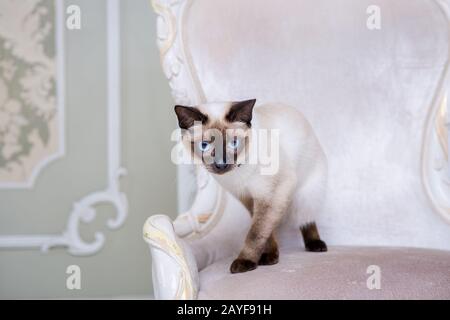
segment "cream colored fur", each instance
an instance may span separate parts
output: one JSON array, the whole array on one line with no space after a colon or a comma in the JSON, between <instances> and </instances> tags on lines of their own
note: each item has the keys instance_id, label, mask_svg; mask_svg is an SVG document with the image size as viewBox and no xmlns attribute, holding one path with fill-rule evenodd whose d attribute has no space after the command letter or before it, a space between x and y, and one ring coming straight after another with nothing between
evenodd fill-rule
<instances>
[{"instance_id":1,"label":"cream colored fur","mask_svg":"<svg viewBox=\"0 0 450 320\"><path fill-rule=\"evenodd\" d=\"M292 107L278 103L255 106L253 111L252 130L271 129L279 130L280 153L279 162L279 171L274 175L261 175L261 164L246 164L223 175L213 175L219 184L239 199L250 197L257 199L264 199L273 204L285 205L288 200L288 209L283 220L282 227L288 232L298 232L299 226L314 221L316 216L320 209L325 197L327 177L327 159L310 124L301 113ZM221 121L229 109L229 103L214 103L197 106L199 110L210 117L211 121Z\"/></svg>"}]
</instances>

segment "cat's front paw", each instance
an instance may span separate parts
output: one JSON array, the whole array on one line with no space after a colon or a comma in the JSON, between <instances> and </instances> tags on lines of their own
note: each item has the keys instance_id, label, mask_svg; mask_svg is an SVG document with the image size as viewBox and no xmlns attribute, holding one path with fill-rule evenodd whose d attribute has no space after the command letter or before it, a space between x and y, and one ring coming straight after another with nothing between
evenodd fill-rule
<instances>
[{"instance_id":1,"label":"cat's front paw","mask_svg":"<svg viewBox=\"0 0 450 320\"><path fill-rule=\"evenodd\" d=\"M239 259L234 260L230 267L230 272L234 274L235 273L241 273L249 271L256 269L257 265L258 264L250 260L237 258Z\"/></svg>"},{"instance_id":2,"label":"cat's front paw","mask_svg":"<svg viewBox=\"0 0 450 320\"><path fill-rule=\"evenodd\" d=\"M315 240L314 240L307 242L305 246L307 251L314 252L326 252L327 250L327 246L325 242L319 239Z\"/></svg>"}]
</instances>

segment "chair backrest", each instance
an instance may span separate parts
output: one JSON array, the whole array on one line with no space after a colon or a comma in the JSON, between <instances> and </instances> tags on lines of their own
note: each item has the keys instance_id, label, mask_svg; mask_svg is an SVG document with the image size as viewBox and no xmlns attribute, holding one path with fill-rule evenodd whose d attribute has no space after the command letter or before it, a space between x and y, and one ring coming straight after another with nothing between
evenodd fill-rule
<instances>
[{"instance_id":1,"label":"chair backrest","mask_svg":"<svg viewBox=\"0 0 450 320\"><path fill-rule=\"evenodd\" d=\"M378 0L375 7L371 0L194 0L181 2L175 13L178 42L174 51L183 54L182 58L167 52L166 63L176 63L189 70L185 74L172 72L180 78L172 80L175 98L180 102L221 101L257 98L260 103L277 101L296 106L311 122L327 154L329 165L329 185L325 208L318 221L325 239L334 244L411 246L450 249L450 227L444 220L450 221L450 187L446 162L446 143L440 143L436 128L439 107L444 98L449 58L449 21L446 12L447 1L399 0Z\"/></svg>"}]
</instances>

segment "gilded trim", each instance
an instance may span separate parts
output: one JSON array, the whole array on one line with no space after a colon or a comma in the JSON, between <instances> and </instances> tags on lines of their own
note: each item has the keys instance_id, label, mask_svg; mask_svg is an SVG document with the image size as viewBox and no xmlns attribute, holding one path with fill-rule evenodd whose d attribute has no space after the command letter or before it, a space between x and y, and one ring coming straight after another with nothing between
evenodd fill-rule
<instances>
[{"instance_id":1,"label":"gilded trim","mask_svg":"<svg viewBox=\"0 0 450 320\"><path fill-rule=\"evenodd\" d=\"M448 112L447 108L448 102L448 96L446 95L443 99L436 118L436 130L442 150L443 150L446 159L448 162L448 138L449 140L448 133L447 125L448 119Z\"/></svg>"},{"instance_id":2,"label":"gilded trim","mask_svg":"<svg viewBox=\"0 0 450 320\"><path fill-rule=\"evenodd\" d=\"M158 30L158 41L161 59L162 61L167 53L173 45L175 41L175 37L177 32L176 22L176 18L170 11L168 6L164 6L157 0L152 0L151 4L155 12L162 20L167 28L167 33L163 35L161 30Z\"/></svg>"},{"instance_id":3,"label":"gilded trim","mask_svg":"<svg viewBox=\"0 0 450 320\"><path fill-rule=\"evenodd\" d=\"M149 219L148 219L145 225L143 234L144 238L148 240L152 246L161 250L171 257L181 269L179 278L178 287L174 299L177 300L187 300L196 299L198 291L193 278L184 252L180 245L169 235L161 230L156 226L154 224L152 220L156 218L155 216Z\"/></svg>"},{"instance_id":4,"label":"gilded trim","mask_svg":"<svg viewBox=\"0 0 450 320\"><path fill-rule=\"evenodd\" d=\"M426 194L429 199L434 210L442 216L447 223L450 223L450 194L446 191L448 187L448 174L446 175L444 171L445 163L445 158L440 156L435 152L433 152L433 142L436 130L436 122L440 118L439 111L442 110L442 104L447 91L450 78L449 70L450 60L450 9L447 3L441 0L434 0L433 3L438 7L447 23L448 44L447 59L433 99L428 111L422 144L421 162L422 164L422 181ZM442 137L439 142L436 143L442 143ZM440 164L436 167L437 162ZM438 125L437 130L440 130Z\"/></svg>"}]
</instances>

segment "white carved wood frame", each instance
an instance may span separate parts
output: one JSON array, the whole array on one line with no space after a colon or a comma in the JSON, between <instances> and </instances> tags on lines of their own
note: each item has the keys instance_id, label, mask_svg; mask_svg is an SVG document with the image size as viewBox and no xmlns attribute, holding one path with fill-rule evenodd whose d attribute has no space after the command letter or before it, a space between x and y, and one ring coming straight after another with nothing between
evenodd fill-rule
<instances>
[{"instance_id":1,"label":"white carved wood frame","mask_svg":"<svg viewBox=\"0 0 450 320\"><path fill-rule=\"evenodd\" d=\"M450 223L450 158L449 154L450 148L450 106L449 102L450 82L450 43L449 43L447 60L439 86L438 90L433 100L426 122L427 127L423 141L422 152L422 179L426 193L435 211L443 217L447 223ZM450 1L446 0L435 0L444 15L450 22ZM450 28L446 31L450 34Z\"/></svg>"},{"instance_id":2,"label":"white carved wood frame","mask_svg":"<svg viewBox=\"0 0 450 320\"><path fill-rule=\"evenodd\" d=\"M13 249L27 248L34 249L39 249L45 252L54 247L65 247L71 255L91 255L96 253L104 246L105 240L104 234L100 232L95 232L95 241L87 243L80 236L79 227L81 222L88 223L95 219L96 213L95 205L102 203L111 203L116 211L117 215L106 223L110 229L116 229L122 226L126 219L128 212L128 205L126 195L120 191L119 181L121 176L127 173L121 166L121 119L120 110L121 106L120 59L120 0L107 0L107 28L108 46L107 50L108 80L107 120L108 126L108 153L107 157L108 177L108 185L103 190L89 194L75 203L67 221L66 229L60 234L32 235L16 235L0 236L0 248ZM58 67L58 89L57 93L59 101L60 114L63 118L64 80L63 66L64 58L64 31L65 25L63 1L55 0L56 12L56 23ZM55 159L48 159L35 173L36 177L42 167Z\"/></svg>"},{"instance_id":3,"label":"white carved wood frame","mask_svg":"<svg viewBox=\"0 0 450 320\"><path fill-rule=\"evenodd\" d=\"M150 0L155 12L158 16L157 21L157 44L160 50L161 64L165 75L169 81L172 96L177 104L184 105L194 105L205 101L203 91L194 71L188 50L184 47L183 30L184 16L193 2L190 0ZM191 198L195 195L192 190L188 187L196 177L195 168L191 165L178 166L177 172L178 176L178 201L179 211L184 211L188 209ZM190 194L190 198L185 196Z\"/></svg>"}]
</instances>

